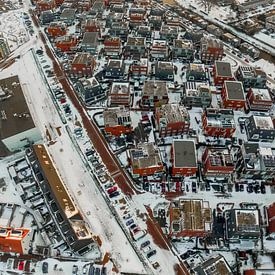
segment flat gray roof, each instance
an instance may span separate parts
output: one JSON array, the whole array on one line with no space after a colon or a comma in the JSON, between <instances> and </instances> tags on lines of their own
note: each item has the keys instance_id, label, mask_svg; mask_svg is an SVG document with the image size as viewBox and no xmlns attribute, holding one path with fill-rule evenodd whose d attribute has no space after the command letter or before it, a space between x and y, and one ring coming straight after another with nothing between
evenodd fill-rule
<instances>
[{"instance_id":1,"label":"flat gray roof","mask_svg":"<svg viewBox=\"0 0 275 275\"><path fill-rule=\"evenodd\" d=\"M233 74L231 68L231 64L229 62L217 61L215 63L216 71L218 76L227 77L233 77Z\"/></svg>"},{"instance_id":2,"label":"flat gray roof","mask_svg":"<svg viewBox=\"0 0 275 275\"><path fill-rule=\"evenodd\" d=\"M195 145L194 141L188 140L174 140L173 142L174 166L179 168L184 167L196 167L197 165L196 152Z\"/></svg>"},{"instance_id":3,"label":"flat gray roof","mask_svg":"<svg viewBox=\"0 0 275 275\"><path fill-rule=\"evenodd\" d=\"M4 79L0 79L0 100L3 99L0 103L0 139L2 140L35 127L24 96L21 87L18 76L14 76Z\"/></svg>"},{"instance_id":4,"label":"flat gray roof","mask_svg":"<svg viewBox=\"0 0 275 275\"><path fill-rule=\"evenodd\" d=\"M243 100L245 99L245 97L242 82L236 81L225 81L225 86L228 97L228 99Z\"/></svg>"}]
</instances>

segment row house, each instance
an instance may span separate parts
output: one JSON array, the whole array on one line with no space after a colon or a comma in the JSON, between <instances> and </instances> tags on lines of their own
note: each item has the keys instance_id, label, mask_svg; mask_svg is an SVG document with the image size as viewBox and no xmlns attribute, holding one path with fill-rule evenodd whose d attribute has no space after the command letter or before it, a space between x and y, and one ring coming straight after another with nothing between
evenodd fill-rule
<instances>
[{"instance_id":1,"label":"row house","mask_svg":"<svg viewBox=\"0 0 275 275\"><path fill-rule=\"evenodd\" d=\"M81 27L81 29L83 33L88 32L97 32L100 36L100 26L97 20L93 19L86 19L82 22Z\"/></svg>"},{"instance_id":2,"label":"row house","mask_svg":"<svg viewBox=\"0 0 275 275\"><path fill-rule=\"evenodd\" d=\"M152 34L152 31L150 26L142 25L138 27L136 32L137 34L137 36L147 38L145 39L150 39Z\"/></svg>"},{"instance_id":3,"label":"row house","mask_svg":"<svg viewBox=\"0 0 275 275\"><path fill-rule=\"evenodd\" d=\"M271 108L273 104L273 102L268 89L250 88L247 94L247 104L249 109L253 111L269 111Z\"/></svg>"},{"instance_id":4,"label":"row house","mask_svg":"<svg viewBox=\"0 0 275 275\"><path fill-rule=\"evenodd\" d=\"M81 42L81 47L82 51L88 52L92 54L96 54L97 52L97 47L99 46L99 42L98 40L99 36L98 32L85 32L83 38Z\"/></svg>"},{"instance_id":5,"label":"row house","mask_svg":"<svg viewBox=\"0 0 275 275\"><path fill-rule=\"evenodd\" d=\"M130 88L130 84L127 82L112 82L112 84L108 98L109 100L109 105L112 106L130 106L131 98Z\"/></svg>"},{"instance_id":6,"label":"row house","mask_svg":"<svg viewBox=\"0 0 275 275\"><path fill-rule=\"evenodd\" d=\"M96 65L96 62L92 55L88 53L76 53L70 67L69 73L70 77L76 78L87 77L91 77L93 74L94 69Z\"/></svg>"},{"instance_id":7,"label":"row house","mask_svg":"<svg viewBox=\"0 0 275 275\"><path fill-rule=\"evenodd\" d=\"M184 105L190 108L194 107L198 107L207 108L211 106L212 99L212 95L209 86L203 84L198 82L186 82L184 83L183 92L183 101Z\"/></svg>"},{"instance_id":8,"label":"row house","mask_svg":"<svg viewBox=\"0 0 275 275\"><path fill-rule=\"evenodd\" d=\"M167 104L163 105L160 107L156 108L156 110L155 114L156 122L160 137L173 136L185 134L189 132L190 124L190 117L188 112L185 107L178 104L179 103L176 103L172 104Z\"/></svg>"},{"instance_id":9,"label":"row house","mask_svg":"<svg viewBox=\"0 0 275 275\"><path fill-rule=\"evenodd\" d=\"M234 76L232 72L231 65L229 62L219 61L215 61L215 66L214 64L213 72L214 82L215 86L223 86L224 81L231 81L235 80Z\"/></svg>"},{"instance_id":10,"label":"row house","mask_svg":"<svg viewBox=\"0 0 275 275\"><path fill-rule=\"evenodd\" d=\"M106 133L114 136L119 136L123 134L127 134L132 132L133 128L132 129L131 122L130 111L124 108L118 108L113 108L105 109L103 112L104 125L104 129Z\"/></svg>"},{"instance_id":11,"label":"row house","mask_svg":"<svg viewBox=\"0 0 275 275\"><path fill-rule=\"evenodd\" d=\"M204 237L211 233L212 227L212 211L209 205L209 202L197 199L180 199L178 200L173 200L169 207L169 236L174 238L191 237ZM205 273L198 273L196 274L203 275L209 274L213 275L213 272ZM228 275L232 273L217 273L219 274ZM225 269L221 269L224 271Z\"/></svg>"},{"instance_id":12,"label":"row house","mask_svg":"<svg viewBox=\"0 0 275 275\"><path fill-rule=\"evenodd\" d=\"M209 36L205 37L202 38L200 44L200 49L201 59L204 63L208 64L212 64L213 63L217 60L222 60L223 54L224 52L223 45L222 41L221 41Z\"/></svg>"},{"instance_id":13,"label":"row house","mask_svg":"<svg viewBox=\"0 0 275 275\"><path fill-rule=\"evenodd\" d=\"M245 126L248 140L251 141L269 142L273 142L275 137L275 131L273 122L271 117L269 116L258 116L252 115L245 120Z\"/></svg>"},{"instance_id":14,"label":"row house","mask_svg":"<svg viewBox=\"0 0 275 275\"><path fill-rule=\"evenodd\" d=\"M123 60L109 60L106 67L105 72L105 77L111 79L120 79L124 77L125 71L125 65Z\"/></svg>"},{"instance_id":15,"label":"row house","mask_svg":"<svg viewBox=\"0 0 275 275\"><path fill-rule=\"evenodd\" d=\"M242 82L245 89L256 88L257 88L261 89L266 88L267 77L266 73L262 70L261 69L257 69L251 66L239 66L235 73L235 75L236 79Z\"/></svg>"},{"instance_id":16,"label":"row house","mask_svg":"<svg viewBox=\"0 0 275 275\"><path fill-rule=\"evenodd\" d=\"M179 31L178 27L172 26L163 25L161 28L160 33L159 31L160 37L163 40L171 40L171 41L178 38L178 35Z\"/></svg>"},{"instance_id":17,"label":"row house","mask_svg":"<svg viewBox=\"0 0 275 275\"><path fill-rule=\"evenodd\" d=\"M150 15L148 19L148 21L151 27L155 30L160 30L163 22L162 16L154 15Z\"/></svg>"},{"instance_id":18,"label":"row house","mask_svg":"<svg viewBox=\"0 0 275 275\"><path fill-rule=\"evenodd\" d=\"M47 28L48 34L51 38L55 38L61 36L65 36L67 33L67 28L65 23L59 22L51 22Z\"/></svg>"},{"instance_id":19,"label":"row house","mask_svg":"<svg viewBox=\"0 0 275 275\"><path fill-rule=\"evenodd\" d=\"M134 28L143 24L144 24L145 19L145 15L140 13L130 13L129 16L129 24L131 28Z\"/></svg>"},{"instance_id":20,"label":"row house","mask_svg":"<svg viewBox=\"0 0 275 275\"><path fill-rule=\"evenodd\" d=\"M67 36L57 37L55 41L55 46L57 49L58 50L62 52L68 52L73 51L76 47L78 42L76 37L75 37L71 35L65 35Z\"/></svg>"},{"instance_id":21,"label":"row house","mask_svg":"<svg viewBox=\"0 0 275 275\"><path fill-rule=\"evenodd\" d=\"M195 142L191 140L173 140L172 146L171 148L172 170L172 176L176 177L187 176L192 176L196 174L197 172L197 155L196 151Z\"/></svg>"},{"instance_id":22,"label":"row house","mask_svg":"<svg viewBox=\"0 0 275 275\"><path fill-rule=\"evenodd\" d=\"M173 81L174 79L174 66L172 62L166 62L158 61L155 66L155 75L156 79L164 80L168 80Z\"/></svg>"},{"instance_id":23,"label":"row house","mask_svg":"<svg viewBox=\"0 0 275 275\"><path fill-rule=\"evenodd\" d=\"M125 48L124 55L127 56L131 56L138 59L141 57L145 57L146 55L146 45L145 38L141 37L128 37L127 42Z\"/></svg>"},{"instance_id":24,"label":"row house","mask_svg":"<svg viewBox=\"0 0 275 275\"><path fill-rule=\"evenodd\" d=\"M168 94L168 90L167 85L165 81L148 80L144 82L141 101L141 106L146 108L153 109L162 106L163 104L167 104L169 100Z\"/></svg>"},{"instance_id":25,"label":"row house","mask_svg":"<svg viewBox=\"0 0 275 275\"><path fill-rule=\"evenodd\" d=\"M39 13L41 13L41 12L50 10L53 11L56 7L55 1L51 0L40 0L36 2L36 8Z\"/></svg>"},{"instance_id":26,"label":"row house","mask_svg":"<svg viewBox=\"0 0 275 275\"><path fill-rule=\"evenodd\" d=\"M246 101L243 88L242 82L236 81L224 81L223 87L221 91L221 95L223 108L236 109L234 110L244 109L246 106Z\"/></svg>"},{"instance_id":27,"label":"row house","mask_svg":"<svg viewBox=\"0 0 275 275\"><path fill-rule=\"evenodd\" d=\"M134 76L146 76L148 73L148 59L146 58L142 58L139 60L134 60L132 64L131 63L130 68L129 70L131 75Z\"/></svg>"},{"instance_id":28,"label":"row house","mask_svg":"<svg viewBox=\"0 0 275 275\"><path fill-rule=\"evenodd\" d=\"M109 57L112 58L119 58L122 52L122 48L121 39L118 37L109 37L104 40L104 54Z\"/></svg>"},{"instance_id":29,"label":"row house","mask_svg":"<svg viewBox=\"0 0 275 275\"><path fill-rule=\"evenodd\" d=\"M100 84L95 77L92 77L87 79L85 78L79 78L75 86L79 96L83 103L88 106L93 104L104 99L106 95Z\"/></svg>"},{"instance_id":30,"label":"row house","mask_svg":"<svg viewBox=\"0 0 275 275\"><path fill-rule=\"evenodd\" d=\"M130 150L129 153L132 170L133 175L140 176L144 176L153 175L157 173L162 173L164 169L163 163L161 157L160 151L158 147L153 143L141 143L143 144L139 144L136 148Z\"/></svg>"},{"instance_id":31,"label":"row house","mask_svg":"<svg viewBox=\"0 0 275 275\"><path fill-rule=\"evenodd\" d=\"M121 40L126 41L128 36L129 30L129 22L114 22L110 28L109 33L111 36L120 37Z\"/></svg>"},{"instance_id":32,"label":"row house","mask_svg":"<svg viewBox=\"0 0 275 275\"><path fill-rule=\"evenodd\" d=\"M153 40L153 41L150 52L151 57L154 58L161 60L167 60L167 59L169 55L169 50L168 45L166 40Z\"/></svg>"},{"instance_id":33,"label":"row house","mask_svg":"<svg viewBox=\"0 0 275 275\"><path fill-rule=\"evenodd\" d=\"M194 54L195 48L194 50L193 44L191 40L174 39L173 44L172 52L173 56L173 58L178 58L182 59L187 62L192 62L194 59Z\"/></svg>"},{"instance_id":34,"label":"row house","mask_svg":"<svg viewBox=\"0 0 275 275\"><path fill-rule=\"evenodd\" d=\"M272 180L275 176L275 148L270 148L259 145L259 143L245 142L238 150L236 156L237 160L235 161L235 165L238 178L242 179L261 180Z\"/></svg>"},{"instance_id":35,"label":"row house","mask_svg":"<svg viewBox=\"0 0 275 275\"><path fill-rule=\"evenodd\" d=\"M233 172L235 167L234 164L232 156L229 150L227 149L223 149L211 147L212 148L206 148L202 156L202 163L203 167L202 171L205 176L213 176L217 177L222 176L222 177L226 176L230 176Z\"/></svg>"},{"instance_id":36,"label":"row house","mask_svg":"<svg viewBox=\"0 0 275 275\"><path fill-rule=\"evenodd\" d=\"M205 136L220 137L228 138L232 137L236 130L236 127L234 118L234 114L233 110L227 109L217 109L209 108L204 111L202 117L202 125L204 132Z\"/></svg>"},{"instance_id":37,"label":"row house","mask_svg":"<svg viewBox=\"0 0 275 275\"><path fill-rule=\"evenodd\" d=\"M190 63L188 66L186 73L186 81L202 82L206 82L208 80L204 64L200 64Z\"/></svg>"}]
</instances>

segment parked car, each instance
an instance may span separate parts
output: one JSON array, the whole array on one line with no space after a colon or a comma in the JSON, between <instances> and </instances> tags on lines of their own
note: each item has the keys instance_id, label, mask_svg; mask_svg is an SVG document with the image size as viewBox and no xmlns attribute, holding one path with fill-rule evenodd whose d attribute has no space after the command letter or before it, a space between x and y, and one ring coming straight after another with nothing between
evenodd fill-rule
<instances>
[{"instance_id":1,"label":"parked car","mask_svg":"<svg viewBox=\"0 0 275 275\"><path fill-rule=\"evenodd\" d=\"M266 193L266 188L264 184L262 182L261 187L261 193L264 194Z\"/></svg>"},{"instance_id":2,"label":"parked car","mask_svg":"<svg viewBox=\"0 0 275 275\"><path fill-rule=\"evenodd\" d=\"M42 265L42 272L43 274L47 274L48 272L48 263L47 262L43 262Z\"/></svg>"},{"instance_id":3,"label":"parked car","mask_svg":"<svg viewBox=\"0 0 275 275\"><path fill-rule=\"evenodd\" d=\"M77 265L73 265L72 272L72 274L77 274L78 270L78 266Z\"/></svg>"},{"instance_id":4,"label":"parked car","mask_svg":"<svg viewBox=\"0 0 275 275\"><path fill-rule=\"evenodd\" d=\"M111 188L107 190L107 193L110 194L116 191L117 191L117 186L115 186L111 187Z\"/></svg>"},{"instance_id":5,"label":"parked car","mask_svg":"<svg viewBox=\"0 0 275 275\"><path fill-rule=\"evenodd\" d=\"M248 193L252 193L253 191L253 185L252 184L248 184L247 187L247 191Z\"/></svg>"},{"instance_id":6,"label":"parked car","mask_svg":"<svg viewBox=\"0 0 275 275\"><path fill-rule=\"evenodd\" d=\"M129 213L123 216L124 221L125 220L127 220L131 218L131 215Z\"/></svg>"},{"instance_id":7,"label":"parked car","mask_svg":"<svg viewBox=\"0 0 275 275\"><path fill-rule=\"evenodd\" d=\"M148 240L144 242L141 244L141 249L149 245L150 245L150 241Z\"/></svg>"},{"instance_id":8,"label":"parked car","mask_svg":"<svg viewBox=\"0 0 275 275\"><path fill-rule=\"evenodd\" d=\"M133 221L135 220L131 219L126 222L126 226L129 226L135 222Z\"/></svg>"},{"instance_id":9,"label":"parked car","mask_svg":"<svg viewBox=\"0 0 275 275\"><path fill-rule=\"evenodd\" d=\"M117 191L114 192L110 194L109 195L110 198L113 198L119 195L120 193Z\"/></svg>"},{"instance_id":10,"label":"parked car","mask_svg":"<svg viewBox=\"0 0 275 275\"><path fill-rule=\"evenodd\" d=\"M192 192L197 192L197 189L196 182L192 182Z\"/></svg>"},{"instance_id":11,"label":"parked car","mask_svg":"<svg viewBox=\"0 0 275 275\"><path fill-rule=\"evenodd\" d=\"M241 184L240 184L239 188L240 186L240 191L243 192L244 190L244 186L245 185Z\"/></svg>"},{"instance_id":12,"label":"parked car","mask_svg":"<svg viewBox=\"0 0 275 275\"><path fill-rule=\"evenodd\" d=\"M105 189L108 189L114 186L114 183L113 183L109 182L111 183L106 183L104 186Z\"/></svg>"},{"instance_id":13,"label":"parked car","mask_svg":"<svg viewBox=\"0 0 275 275\"><path fill-rule=\"evenodd\" d=\"M235 191L238 192L240 191L240 188L238 183L235 183Z\"/></svg>"},{"instance_id":14,"label":"parked car","mask_svg":"<svg viewBox=\"0 0 275 275\"><path fill-rule=\"evenodd\" d=\"M152 256L156 254L156 250L152 250L147 253L147 258L151 258Z\"/></svg>"}]
</instances>

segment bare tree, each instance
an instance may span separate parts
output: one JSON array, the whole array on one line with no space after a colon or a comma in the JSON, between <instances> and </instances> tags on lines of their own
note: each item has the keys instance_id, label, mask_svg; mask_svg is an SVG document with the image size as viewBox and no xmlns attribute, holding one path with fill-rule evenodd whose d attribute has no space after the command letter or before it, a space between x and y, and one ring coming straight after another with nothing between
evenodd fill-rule
<instances>
[{"instance_id":1,"label":"bare tree","mask_svg":"<svg viewBox=\"0 0 275 275\"><path fill-rule=\"evenodd\" d=\"M211 10L213 6L213 0L201 0L199 1L202 6L203 6L206 13L207 13L208 15Z\"/></svg>"}]
</instances>

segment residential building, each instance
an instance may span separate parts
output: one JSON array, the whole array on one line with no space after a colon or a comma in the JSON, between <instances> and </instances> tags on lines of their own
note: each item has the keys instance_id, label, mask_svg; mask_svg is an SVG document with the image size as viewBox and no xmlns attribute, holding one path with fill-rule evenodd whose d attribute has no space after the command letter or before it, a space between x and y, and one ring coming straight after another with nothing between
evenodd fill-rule
<instances>
[{"instance_id":1,"label":"residential building","mask_svg":"<svg viewBox=\"0 0 275 275\"><path fill-rule=\"evenodd\" d=\"M19 81L18 76L14 76L4 79L0 79L0 121L1 125L0 130L0 153L4 155L9 152L13 152L21 150L42 139L40 132L36 127L33 120L27 104Z\"/></svg>"},{"instance_id":2,"label":"residential building","mask_svg":"<svg viewBox=\"0 0 275 275\"><path fill-rule=\"evenodd\" d=\"M260 268L262 269L250 269L244 270L244 273L242 274L247 275L271 275L275 274L275 270L273 269L264 269Z\"/></svg>"},{"instance_id":3,"label":"residential building","mask_svg":"<svg viewBox=\"0 0 275 275\"><path fill-rule=\"evenodd\" d=\"M247 94L247 105L250 110L255 111L268 111L271 109L273 102L268 89L250 88Z\"/></svg>"},{"instance_id":4,"label":"residential building","mask_svg":"<svg viewBox=\"0 0 275 275\"><path fill-rule=\"evenodd\" d=\"M91 8L91 12L94 13L99 13L104 11L105 5L106 4L105 1L101 0L97 0L95 1L94 1Z\"/></svg>"},{"instance_id":5,"label":"residential building","mask_svg":"<svg viewBox=\"0 0 275 275\"><path fill-rule=\"evenodd\" d=\"M197 155L196 151L195 142L191 140L173 140L171 151L172 167L172 176L191 176L196 174L197 170Z\"/></svg>"},{"instance_id":6,"label":"residential building","mask_svg":"<svg viewBox=\"0 0 275 275\"><path fill-rule=\"evenodd\" d=\"M236 81L224 81L223 87L221 91L222 104L223 108L236 109L234 110L245 109L246 105L246 101L243 88L242 82Z\"/></svg>"},{"instance_id":7,"label":"residential building","mask_svg":"<svg viewBox=\"0 0 275 275\"><path fill-rule=\"evenodd\" d=\"M89 53L76 53L73 60L71 64L69 73L71 77L81 78L82 77L91 77L93 74L94 69L96 65L96 62L92 55Z\"/></svg>"},{"instance_id":8,"label":"residential building","mask_svg":"<svg viewBox=\"0 0 275 275\"><path fill-rule=\"evenodd\" d=\"M184 105L190 108L195 107L199 107L206 108L210 107L212 100L212 95L209 86L198 82L186 82L184 83L183 92L183 101Z\"/></svg>"},{"instance_id":9,"label":"residential building","mask_svg":"<svg viewBox=\"0 0 275 275\"><path fill-rule=\"evenodd\" d=\"M202 82L206 82L208 81L206 73L204 64L200 64L190 63L188 66L186 73L186 81Z\"/></svg>"},{"instance_id":10,"label":"residential building","mask_svg":"<svg viewBox=\"0 0 275 275\"><path fill-rule=\"evenodd\" d=\"M249 66L239 66L236 72L235 73L236 79L242 82L245 89L256 88L257 88L261 89L266 88L267 75L266 74L263 70L254 68L255 67Z\"/></svg>"},{"instance_id":11,"label":"residential building","mask_svg":"<svg viewBox=\"0 0 275 275\"><path fill-rule=\"evenodd\" d=\"M178 38L178 35L179 31L178 27L174 26L164 25L162 25L160 32L159 32L161 40L173 40Z\"/></svg>"},{"instance_id":12,"label":"residential building","mask_svg":"<svg viewBox=\"0 0 275 275\"><path fill-rule=\"evenodd\" d=\"M230 176L233 172L235 167L234 165L233 158L228 148L223 149L212 147L207 147L203 153L202 158L202 163L203 167L202 171L205 176L216 176L214 177L223 176L221 177Z\"/></svg>"},{"instance_id":13,"label":"residential building","mask_svg":"<svg viewBox=\"0 0 275 275\"><path fill-rule=\"evenodd\" d=\"M173 56L173 58L179 58L185 61L187 61L192 62L194 59L194 49L193 44L191 40L174 39L173 44L172 52Z\"/></svg>"},{"instance_id":14,"label":"residential building","mask_svg":"<svg viewBox=\"0 0 275 275\"><path fill-rule=\"evenodd\" d=\"M110 106L130 106L131 100L130 87L129 82L112 82L112 84L109 95L109 102Z\"/></svg>"},{"instance_id":15,"label":"residential building","mask_svg":"<svg viewBox=\"0 0 275 275\"><path fill-rule=\"evenodd\" d=\"M160 107L156 108L155 116L160 137L173 136L185 134L189 132L190 123L190 119L189 114L185 107L180 105L176 103L172 104L167 104L163 105Z\"/></svg>"},{"instance_id":16,"label":"residential building","mask_svg":"<svg viewBox=\"0 0 275 275\"><path fill-rule=\"evenodd\" d=\"M70 26L71 25L72 25L75 19L76 9L72 8L64 8L60 16L60 20Z\"/></svg>"},{"instance_id":17,"label":"residential building","mask_svg":"<svg viewBox=\"0 0 275 275\"><path fill-rule=\"evenodd\" d=\"M0 38L0 61L1 61L9 56L10 52L9 46L7 40L4 38Z\"/></svg>"},{"instance_id":18,"label":"residential building","mask_svg":"<svg viewBox=\"0 0 275 275\"><path fill-rule=\"evenodd\" d=\"M74 202L65 185L57 171L49 154L43 144L33 145L33 149L28 151L26 157L32 168L33 173L39 185L42 196L48 211L52 218L52 220L59 229L60 238L67 244L71 251L77 255L83 255L97 247L87 223L83 219L81 214Z\"/></svg>"},{"instance_id":19,"label":"residential building","mask_svg":"<svg viewBox=\"0 0 275 275\"><path fill-rule=\"evenodd\" d=\"M24 255L28 255L30 252L30 243L32 239L33 235L33 230L31 229L8 227L6 227L0 226L0 247L1 253L14 253Z\"/></svg>"},{"instance_id":20,"label":"residential building","mask_svg":"<svg viewBox=\"0 0 275 275\"><path fill-rule=\"evenodd\" d=\"M47 29L48 33L48 35L52 38L58 37L61 36L65 36L67 32L66 24L61 22L51 22L48 27Z\"/></svg>"},{"instance_id":21,"label":"residential building","mask_svg":"<svg viewBox=\"0 0 275 275\"><path fill-rule=\"evenodd\" d=\"M144 56L148 54L146 54L146 43L145 38L141 37L131 37L129 36L125 47L124 56L131 56L135 58L145 57Z\"/></svg>"},{"instance_id":22,"label":"residential building","mask_svg":"<svg viewBox=\"0 0 275 275\"><path fill-rule=\"evenodd\" d=\"M232 34L227 32L225 33L223 33L222 37L223 41L227 42L228 43L234 47L239 47L241 43L241 40Z\"/></svg>"},{"instance_id":23,"label":"residential building","mask_svg":"<svg viewBox=\"0 0 275 275\"><path fill-rule=\"evenodd\" d=\"M126 41L128 36L129 30L129 22L119 21L121 22L116 22L112 23L111 28L110 26L109 34L112 36L117 37L121 37L119 38L123 41Z\"/></svg>"},{"instance_id":24,"label":"residential building","mask_svg":"<svg viewBox=\"0 0 275 275\"><path fill-rule=\"evenodd\" d=\"M104 40L104 54L109 57L114 59L115 58L119 58L121 54L122 50L122 48L121 39L118 37L109 37Z\"/></svg>"},{"instance_id":25,"label":"residential building","mask_svg":"<svg viewBox=\"0 0 275 275\"><path fill-rule=\"evenodd\" d=\"M55 41L55 45L56 49L61 51L62 52L68 52L72 51L76 48L77 44L77 38L71 35L64 35L66 36L58 37L57 37Z\"/></svg>"},{"instance_id":26,"label":"residential building","mask_svg":"<svg viewBox=\"0 0 275 275\"><path fill-rule=\"evenodd\" d=\"M267 222L268 226L267 227L267 231L270 237L271 236L275 236L275 203L273 203L266 208L267 218Z\"/></svg>"},{"instance_id":27,"label":"residential building","mask_svg":"<svg viewBox=\"0 0 275 275\"><path fill-rule=\"evenodd\" d=\"M169 210L170 225L169 232L170 237L204 237L210 233L212 229L212 211L209 205L209 202L197 199L192 200L190 199L182 199L178 200L173 200L170 205Z\"/></svg>"},{"instance_id":28,"label":"residential building","mask_svg":"<svg viewBox=\"0 0 275 275\"><path fill-rule=\"evenodd\" d=\"M224 257L220 255L217 255L213 256L212 254L211 258L210 258L202 263L201 263L194 268L194 272L195 271L197 275L220 275L218 274L227 275L233 275L233 271L231 269L229 265Z\"/></svg>"},{"instance_id":29,"label":"residential building","mask_svg":"<svg viewBox=\"0 0 275 275\"><path fill-rule=\"evenodd\" d=\"M223 86L225 80L226 81L231 81L235 80L234 76L232 72L231 65L229 62L219 61L215 61L215 64L213 70L214 82L215 86Z\"/></svg>"},{"instance_id":30,"label":"residential building","mask_svg":"<svg viewBox=\"0 0 275 275\"><path fill-rule=\"evenodd\" d=\"M105 77L107 78L111 78L120 79L124 77L125 71L125 66L123 60L109 60L106 67L105 73Z\"/></svg>"},{"instance_id":31,"label":"residential building","mask_svg":"<svg viewBox=\"0 0 275 275\"><path fill-rule=\"evenodd\" d=\"M39 14L40 12L41 14L41 12L50 10L53 11L56 6L54 1L52 0L40 0L36 2L36 8Z\"/></svg>"},{"instance_id":32,"label":"residential building","mask_svg":"<svg viewBox=\"0 0 275 275\"><path fill-rule=\"evenodd\" d=\"M144 24L145 19L145 15L141 13L131 13L130 11L129 16L129 23L130 27L135 28L140 25Z\"/></svg>"},{"instance_id":33,"label":"residential building","mask_svg":"<svg viewBox=\"0 0 275 275\"><path fill-rule=\"evenodd\" d=\"M267 5L271 3L270 0L247 0L249 1L240 2L238 5L238 9L239 11L244 12L254 9L262 5Z\"/></svg>"},{"instance_id":34,"label":"residential building","mask_svg":"<svg viewBox=\"0 0 275 275\"><path fill-rule=\"evenodd\" d=\"M209 36L204 36L201 40L200 47L201 59L204 63L208 64L212 64L213 63L217 60L222 60L223 54L223 44L221 41Z\"/></svg>"},{"instance_id":35,"label":"residential building","mask_svg":"<svg viewBox=\"0 0 275 275\"><path fill-rule=\"evenodd\" d=\"M102 100L106 97L105 92L102 88L98 81L97 81L95 77L92 77L88 79L84 78L80 78L77 82L76 85L76 89L81 99L86 105L90 105Z\"/></svg>"},{"instance_id":36,"label":"residential building","mask_svg":"<svg viewBox=\"0 0 275 275\"><path fill-rule=\"evenodd\" d=\"M39 17L39 19L42 25L45 25L50 23L54 21L55 19L55 17L52 11L51 10L47 10L42 12L41 13Z\"/></svg>"},{"instance_id":37,"label":"residential building","mask_svg":"<svg viewBox=\"0 0 275 275\"><path fill-rule=\"evenodd\" d=\"M163 172L164 168L159 148L153 143L143 143L138 145L135 149L131 149L129 152L132 169L132 173L135 175L140 176L145 176Z\"/></svg>"},{"instance_id":38,"label":"residential building","mask_svg":"<svg viewBox=\"0 0 275 275\"><path fill-rule=\"evenodd\" d=\"M240 48L239 46L241 52L248 55L254 59L258 59L260 55L260 51L255 47L248 43L244 42L242 44L241 42Z\"/></svg>"},{"instance_id":39,"label":"residential building","mask_svg":"<svg viewBox=\"0 0 275 275\"><path fill-rule=\"evenodd\" d=\"M269 30L272 30L274 33L275 29L275 14L272 14L268 16L265 19L265 28Z\"/></svg>"},{"instance_id":40,"label":"residential building","mask_svg":"<svg viewBox=\"0 0 275 275\"><path fill-rule=\"evenodd\" d=\"M232 243L239 243L243 240L255 240L259 239L261 234L260 227L260 214L258 209L231 209L224 212L225 220L225 235L227 240Z\"/></svg>"},{"instance_id":41,"label":"residential building","mask_svg":"<svg viewBox=\"0 0 275 275\"><path fill-rule=\"evenodd\" d=\"M81 42L81 49L86 52L90 52L92 54L96 54L97 52L97 48L99 44L98 39L99 35L98 32L85 32L83 38Z\"/></svg>"},{"instance_id":42,"label":"residential building","mask_svg":"<svg viewBox=\"0 0 275 275\"><path fill-rule=\"evenodd\" d=\"M163 80L168 80L173 81L174 79L174 67L172 62L166 62L158 61L155 66L155 75L156 79Z\"/></svg>"},{"instance_id":43,"label":"residential building","mask_svg":"<svg viewBox=\"0 0 275 275\"><path fill-rule=\"evenodd\" d=\"M112 108L106 109L103 111L104 125L104 129L106 133L115 136L119 136L123 134L127 134L132 132L133 129L131 125L131 119L129 110L128 110L124 108L118 108L120 107L116 108Z\"/></svg>"},{"instance_id":44,"label":"residential building","mask_svg":"<svg viewBox=\"0 0 275 275\"><path fill-rule=\"evenodd\" d=\"M167 41L165 40L153 40L153 42L151 48L150 54L152 58L155 58L159 60L166 60L168 57L169 52L168 49Z\"/></svg>"},{"instance_id":45,"label":"residential building","mask_svg":"<svg viewBox=\"0 0 275 275\"><path fill-rule=\"evenodd\" d=\"M206 136L219 137L229 138L232 137L236 129L236 127L234 117L234 113L232 110L228 109L219 109L209 108L204 111L202 117L202 127Z\"/></svg>"},{"instance_id":46,"label":"residential building","mask_svg":"<svg viewBox=\"0 0 275 275\"><path fill-rule=\"evenodd\" d=\"M145 37L146 39L150 39L152 34L152 31L150 26L144 25L142 25L138 27L137 31L137 35L141 37Z\"/></svg>"},{"instance_id":47,"label":"residential building","mask_svg":"<svg viewBox=\"0 0 275 275\"><path fill-rule=\"evenodd\" d=\"M124 17L124 13L122 12L110 12L107 18L106 19L106 27L108 28L112 28L113 25L115 24L115 25L121 22L125 23Z\"/></svg>"},{"instance_id":48,"label":"residential building","mask_svg":"<svg viewBox=\"0 0 275 275\"><path fill-rule=\"evenodd\" d=\"M275 131L273 122L270 116L257 116L253 115L249 117L248 117L245 122L246 131L248 140L251 141L272 142L274 142L273 141L275 137Z\"/></svg>"},{"instance_id":49,"label":"residential building","mask_svg":"<svg viewBox=\"0 0 275 275\"><path fill-rule=\"evenodd\" d=\"M272 180L275 176L275 148L269 148L261 146L257 143L245 142L239 149L237 152L237 159L235 165L238 178L242 179L265 180Z\"/></svg>"},{"instance_id":50,"label":"residential building","mask_svg":"<svg viewBox=\"0 0 275 275\"><path fill-rule=\"evenodd\" d=\"M142 58L139 60L134 60L132 64L131 63L130 68L129 70L133 77L134 76L146 76L148 73L148 59L146 58Z\"/></svg>"},{"instance_id":51,"label":"residential building","mask_svg":"<svg viewBox=\"0 0 275 275\"><path fill-rule=\"evenodd\" d=\"M87 19L82 22L81 29L83 33L88 32L97 32L100 36L100 26L97 20L95 19L90 18L88 19Z\"/></svg>"},{"instance_id":52,"label":"residential building","mask_svg":"<svg viewBox=\"0 0 275 275\"><path fill-rule=\"evenodd\" d=\"M161 106L164 104L167 104L169 99L168 94L168 90L166 82L164 81L147 80L144 83L142 94L141 102L141 106L144 107L153 108Z\"/></svg>"},{"instance_id":53,"label":"residential building","mask_svg":"<svg viewBox=\"0 0 275 275\"><path fill-rule=\"evenodd\" d=\"M156 15L150 15L148 19L148 21L150 25L152 28L152 29L156 30L160 30L163 22L162 16Z\"/></svg>"}]
</instances>

